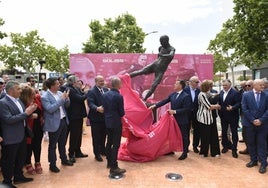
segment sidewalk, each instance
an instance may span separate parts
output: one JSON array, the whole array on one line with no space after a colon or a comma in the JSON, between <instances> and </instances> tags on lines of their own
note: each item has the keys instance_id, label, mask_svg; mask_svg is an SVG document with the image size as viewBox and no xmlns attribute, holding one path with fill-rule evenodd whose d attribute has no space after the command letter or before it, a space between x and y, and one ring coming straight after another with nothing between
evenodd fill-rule
<instances>
[{"instance_id":1,"label":"sidewalk","mask_svg":"<svg viewBox=\"0 0 268 188\"><path fill-rule=\"evenodd\" d=\"M238 159L233 158L230 151L225 154L222 154L220 158L214 158L210 157L204 158L192 151L192 147L190 147L190 151L187 159L183 161L176 160L180 156L180 152L170 156L163 156L152 162L140 163L136 163L123 161L119 161L119 166L127 170L125 177L119 180L112 180L108 178L109 171L106 167L106 161L102 162L95 161L92 152L90 129L90 127L86 127L86 135L83 135L83 142L82 151L87 154L90 154L88 158L77 159L77 162L71 167L61 166L59 158L57 164L61 171L56 174L49 171L47 159L47 152L48 142L43 142L41 162L44 172L40 175L33 175L34 181L30 183L15 185L20 188L105 188L163 188L184 187L213 188L224 187L236 188L240 187L247 188L247 187L264 188L268 187L268 171L265 175L258 172L259 167L248 168L244 165L249 161L249 155L239 155ZM165 178L165 174L173 172L182 175L182 180L176 181L171 181ZM244 149L244 144L239 142L239 150Z\"/></svg>"}]
</instances>

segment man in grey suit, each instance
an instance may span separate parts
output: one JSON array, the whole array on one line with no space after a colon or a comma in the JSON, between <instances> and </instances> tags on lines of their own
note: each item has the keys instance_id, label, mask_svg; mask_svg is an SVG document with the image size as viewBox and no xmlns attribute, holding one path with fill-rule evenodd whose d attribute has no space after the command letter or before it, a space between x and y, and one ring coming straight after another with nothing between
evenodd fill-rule
<instances>
[{"instance_id":1,"label":"man in grey suit","mask_svg":"<svg viewBox=\"0 0 268 188\"><path fill-rule=\"evenodd\" d=\"M60 154L61 164L65 166L71 166L74 164L67 159L66 150L65 145L66 147L67 135L67 124L69 123L67 115L65 108L69 106L70 102L69 97L69 91L65 91L62 93L59 89L60 85L58 79L54 77L55 78L48 78L46 82L48 89L42 96L41 100L44 110L44 131L47 131L49 135L48 157L50 165L50 171L57 173L61 171L59 169L56 165L56 146L58 143L58 149Z\"/></svg>"},{"instance_id":2,"label":"man in grey suit","mask_svg":"<svg viewBox=\"0 0 268 188\"><path fill-rule=\"evenodd\" d=\"M3 140L2 147L2 159L1 159L3 179L2 185L6 187L15 187L12 183L12 178L14 175L14 184L25 183L33 180L33 178L26 178L23 174L23 167L26 157L26 134L27 126L25 121L36 109L37 105L33 104L29 105L26 110L23 104L19 99L22 90L21 89L18 82L12 80L7 82L6 87L6 96L0 100L0 114L1 128Z\"/></svg>"}]
</instances>

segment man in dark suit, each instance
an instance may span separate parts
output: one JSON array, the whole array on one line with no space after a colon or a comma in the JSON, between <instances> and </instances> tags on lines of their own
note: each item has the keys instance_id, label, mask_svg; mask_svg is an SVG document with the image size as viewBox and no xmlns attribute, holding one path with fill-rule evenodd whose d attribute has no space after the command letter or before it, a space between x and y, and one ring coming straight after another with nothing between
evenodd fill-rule
<instances>
[{"instance_id":1,"label":"man in dark suit","mask_svg":"<svg viewBox=\"0 0 268 188\"><path fill-rule=\"evenodd\" d=\"M264 91L263 93L264 87L264 81L260 79L256 79L253 83L253 91L249 91L243 94L242 103L242 108L243 112L242 123L245 129L246 129L246 133L248 148L250 156L250 162L245 165L250 168L257 165L258 159L261 164L259 171L261 173L265 173L267 164L267 145L268 123L268 97Z\"/></svg>"},{"instance_id":2,"label":"man in dark suit","mask_svg":"<svg viewBox=\"0 0 268 188\"><path fill-rule=\"evenodd\" d=\"M196 115L198 110L198 96L200 92L200 90L198 87L199 82L199 78L196 76L194 76L189 79L189 86L185 86L184 90L187 94L191 96L191 102L190 123L192 125L193 133L193 150L195 153L199 153L198 146L199 146L200 138L200 131Z\"/></svg>"},{"instance_id":3,"label":"man in dark suit","mask_svg":"<svg viewBox=\"0 0 268 188\"><path fill-rule=\"evenodd\" d=\"M4 98L6 94L5 89L5 83L3 79L1 77L0 79L0 99Z\"/></svg>"},{"instance_id":4,"label":"man in dark suit","mask_svg":"<svg viewBox=\"0 0 268 188\"><path fill-rule=\"evenodd\" d=\"M69 122L68 131L70 133L69 142L69 157L71 162L76 162L75 158L81 158L88 157L88 155L87 154L83 154L81 150L82 137L83 125L83 118L87 116L85 104L86 96L81 90L77 88L79 83L77 77L73 75L69 76L67 81L68 83L67 88L70 92L69 93L70 105L67 109L67 113L69 118Z\"/></svg>"},{"instance_id":5,"label":"man in dark suit","mask_svg":"<svg viewBox=\"0 0 268 188\"><path fill-rule=\"evenodd\" d=\"M240 96L238 91L231 87L231 81L228 79L222 81L223 90L220 92L219 101L219 105L221 105L221 107L219 111L218 112L221 120L222 136L222 144L223 146L222 153L224 153L228 152L228 148L231 147L232 149L232 155L235 159L236 158L238 157L237 150L238 136L238 132L237 127L238 129L239 115L239 109L241 105L241 96ZM233 145L229 146L227 133L228 129L229 125L231 130L232 136L232 144Z\"/></svg>"},{"instance_id":6,"label":"man in dark suit","mask_svg":"<svg viewBox=\"0 0 268 188\"><path fill-rule=\"evenodd\" d=\"M183 151L182 155L177 159L182 160L183 160L187 158L188 149L190 141L189 136L189 131L190 127L189 116L191 108L188 104L191 104L191 97L183 90L186 84L184 80L179 80L175 82L174 89L176 91L169 95L167 99L165 99L150 107L148 108L152 109L160 107L170 102L171 104L171 108L172 109L168 110L169 114L172 114L175 118L181 131L183 140Z\"/></svg>"},{"instance_id":7,"label":"man in dark suit","mask_svg":"<svg viewBox=\"0 0 268 188\"><path fill-rule=\"evenodd\" d=\"M121 82L120 78L116 77L114 77L111 81L111 90L105 93L103 97L104 101L103 105L105 110L104 111L105 120L107 131L108 137L106 147L107 163L107 167L111 168L110 169L110 174L121 174L126 172L126 170L124 169L119 168L118 165L117 159L119 147L120 147L122 131L122 123L121 118L125 115L124 108L124 104L123 97L119 92L119 90L121 86Z\"/></svg>"},{"instance_id":8,"label":"man in dark suit","mask_svg":"<svg viewBox=\"0 0 268 188\"><path fill-rule=\"evenodd\" d=\"M48 90L42 95L41 100L43 106L44 112L44 131L47 131L49 135L48 158L50 164L49 171L56 173L60 172L59 168L56 165L56 146L58 143L58 149L60 154L61 164L65 166L73 166L73 163L68 160L66 153L66 147L65 149L67 138L67 126L69 122L66 110L70 103L69 96L69 91L65 91L62 93L59 89L60 85L57 77L47 78L46 83Z\"/></svg>"},{"instance_id":9,"label":"man in dark suit","mask_svg":"<svg viewBox=\"0 0 268 188\"><path fill-rule=\"evenodd\" d=\"M97 75L95 79L95 85L87 94L87 101L89 108L88 119L89 117L91 127L91 131L93 148L93 152L97 161L102 162L103 160L101 156L101 155L105 155L105 149L106 133L106 129L104 116L103 99L103 94L108 91L108 89L104 87L105 82L104 81L104 77L100 75Z\"/></svg>"},{"instance_id":10,"label":"man in dark suit","mask_svg":"<svg viewBox=\"0 0 268 188\"><path fill-rule=\"evenodd\" d=\"M37 106L36 104L32 104L25 109L24 105L19 99L22 90L21 89L18 82L14 81L8 81L6 85L6 96L0 100L0 113L1 129L1 133L3 138L2 147L2 156L1 160L2 168L3 180L2 184L6 187L15 187L12 183L12 178L14 175L14 184L23 183L33 181L33 178L26 178L23 174L23 167L25 162L26 156L26 136L27 130L26 119L36 110Z\"/></svg>"}]
</instances>

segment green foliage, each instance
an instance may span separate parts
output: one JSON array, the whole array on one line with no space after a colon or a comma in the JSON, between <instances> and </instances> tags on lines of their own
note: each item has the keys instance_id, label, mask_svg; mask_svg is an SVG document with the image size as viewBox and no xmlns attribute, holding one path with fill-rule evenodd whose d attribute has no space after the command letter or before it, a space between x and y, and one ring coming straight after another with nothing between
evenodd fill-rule
<instances>
[{"instance_id":1,"label":"green foliage","mask_svg":"<svg viewBox=\"0 0 268 188\"><path fill-rule=\"evenodd\" d=\"M91 22L89 25L91 31L91 35L87 42L83 43L83 49L82 49L84 53L141 53L145 52L145 50L142 45L143 45L145 34L139 26L138 28L136 21L135 17L134 17L129 14L124 14L119 16L113 20L111 18L107 19L104 19L105 24L103 25L97 20Z\"/></svg>"},{"instance_id":2,"label":"green foliage","mask_svg":"<svg viewBox=\"0 0 268 188\"><path fill-rule=\"evenodd\" d=\"M7 36L7 34L3 32L0 31L0 39L2 39ZM0 19L0 26L4 25L5 22L4 21L1 17Z\"/></svg>"},{"instance_id":3,"label":"green foliage","mask_svg":"<svg viewBox=\"0 0 268 188\"><path fill-rule=\"evenodd\" d=\"M45 43L45 40L38 35L38 31L34 30L36 31L31 31L25 34L25 36L19 33L10 33L11 46L6 45L0 46L0 60L5 64L8 69L12 69L16 67L22 67L26 72L31 73L35 72L35 67L39 65L39 60L45 60L46 62L44 65L44 67L51 71L61 72L65 72L68 70L69 58L69 53L67 47L63 48L64 49L59 50Z\"/></svg>"},{"instance_id":4,"label":"green foliage","mask_svg":"<svg viewBox=\"0 0 268 188\"><path fill-rule=\"evenodd\" d=\"M223 56L215 58L215 67L214 71L218 71L222 70L222 66L216 64L224 63L226 67L227 66L234 66L238 64L244 64L250 68L254 65L260 65L264 63L268 58L268 21L267 17L268 13L268 0L234 0L235 7L234 8L234 12L235 14L232 19L227 20L223 25L222 30L216 35L215 39L211 40L208 49L208 51L218 56ZM231 49L233 52L232 54L228 53Z\"/></svg>"}]
</instances>

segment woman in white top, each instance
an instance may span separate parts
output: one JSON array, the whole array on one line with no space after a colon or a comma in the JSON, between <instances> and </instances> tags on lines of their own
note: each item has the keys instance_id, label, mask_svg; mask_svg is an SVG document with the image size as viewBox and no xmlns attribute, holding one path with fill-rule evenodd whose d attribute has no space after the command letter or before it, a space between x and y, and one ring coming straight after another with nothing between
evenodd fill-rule
<instances>
[{"instance_id":1,"label":"woman in white top","mask_svg":"<svg viewBox=\"0 0 268 188\"><path fill-rule=\"evenodd\" d=\"M211 151L211 156L214 157L220 154L215 148L214 146L217 142L219 144L216 139L218 139L217 135L217 128L213 122L212 110L221 108L219 107L221 106L217 104L213 105L210 103L208 97L210 93L211 86L211 82L208 80L206 80L201 83L200 89L201 91L198 97L198 104L197 119L199 123L200 128L201 144L200 155L202 155L207 158L208 154L209 146Z\"/></svg>"}]
</instances>

